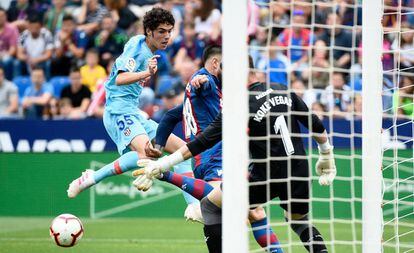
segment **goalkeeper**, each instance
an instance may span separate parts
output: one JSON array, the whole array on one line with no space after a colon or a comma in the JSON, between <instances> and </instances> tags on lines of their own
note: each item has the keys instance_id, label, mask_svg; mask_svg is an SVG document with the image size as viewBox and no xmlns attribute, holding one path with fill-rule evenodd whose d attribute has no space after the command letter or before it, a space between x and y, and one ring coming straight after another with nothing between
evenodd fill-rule
<instances>
[{"instance_id":1,"label":"goalkeeper","mask_svg":"<svg viewBox=\"0 0 414 253\"><path fill-rule=\"evenodd\" d=\"M249 137L271 137L265 139L255 138L250 140L249 145L252 161L250 168L249 181L256 184L249 186L249 200L252 207L265 203L278 196L282 202L281 206L285 211L286 220L291 222L291 228L297 233L307 250L311 252L328 252L319 231L308 221L310 181L308 163L300 134L299 122L314 133L313 137L318 144L320 154L316 167L320 185L331 185L336 175L336 169L333 156L333 147L329 143L326 131L321 121L314 114L310 114L306 104L294 93L288 93L284 86L277 86L274 90L266 89L265 85L258 82L254 72L249 72L249 85L250 97L249 102L250 114L249 127ZM153 178L158 176L172 166L199 153L215 144L221 140L221 114L216 120L191 142L187 144L171 155L149 163L145 169L135 171L133 175L138 176L134 183L138 189L147 190L152 184ZM211 192L201 201L201 207L204 219L210 219L221 220L221 190L217 188ZM221 241L221 224L217 224L217 235L213 238ZM267 162L260 162L270 157L279 159L272 159L269 170L267 170ZM270 178L279 180L271 183L265 180ZM270 152L268 152L268 143L270 139ZM266 190L269 185L270 195ZM269 131L272 136L267 136ZM249 66L253 68L251 61ZM280 129L282 134L278 135Z\"/></svg>"}]
</instances>

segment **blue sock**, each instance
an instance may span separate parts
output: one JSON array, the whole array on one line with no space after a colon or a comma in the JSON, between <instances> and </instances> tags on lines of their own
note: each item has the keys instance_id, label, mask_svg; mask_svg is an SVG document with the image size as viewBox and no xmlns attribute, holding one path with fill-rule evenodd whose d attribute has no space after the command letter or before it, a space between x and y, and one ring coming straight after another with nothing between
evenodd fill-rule
<instances>
[{"instance_id":1,"label":"blue sock","mask_svg":"<svg viewBox=\"0 0 414 253\"><path fill-rule=\"evenodd\" d=\"M251 226L253 230L253 234L258 244L263 248L267 250L267 252L274 253L283 253L283 251L280 246L278 239L273 231L269 225L266 218L263 219L252 223L251 222Z\"/></svg>"},{"instance_id":2,"label":"blue sock","mask_svg":"<svg viewBox=\"0 0 414 253\"><path fill-rule=\"evenodd\" d=\"M184 175L191 178L192 176L194 179L194 175L192 170L191 159L184 161L174 167L174 172L178 174ZM199 201L188 193L184 191L183 192L183 196L187 204L198 203Z\"/></svg>"},{"instance_id":3,"label":"blue sock","mask_svg":"<svg viewBox=\"0 0 414 253\"><path fill-rule=\"evenodd\" d=\"M138 153L134 151L131 151L124 154L112 163L106 165L100 169L96 171L95 170L94 178L96 183L97 183L106 178L114 175L121 174L127 171L138 168L137 167L137 161L139 160Z\"/></svg>"},{"instance_id":4,"label":"blue sock","mask_svg":"<svg viewBox=\"0 0 414 253\"><path fill-rule=\"evenodd\" d=\"M162 178L160 178L160 180L165 181L177 186L179 188L188 193L197 199L200 200L206 196L214 189L212 186L205 181L198 179L181 175L170 171L166 171L168 172L164 172Z\"/></svg>"}]
</instances>

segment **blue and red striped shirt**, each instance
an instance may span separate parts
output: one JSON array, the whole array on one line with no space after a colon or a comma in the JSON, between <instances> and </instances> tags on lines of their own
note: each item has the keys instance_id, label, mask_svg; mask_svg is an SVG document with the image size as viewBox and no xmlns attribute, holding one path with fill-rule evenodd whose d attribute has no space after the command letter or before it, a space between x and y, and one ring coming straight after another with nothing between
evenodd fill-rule
<instances>
[{"instance_id":1,"label":"blue and red striped shirt","mask_svg":"<svg viewBox=\"0 0 414 253\"><path fill-rule=\"evenodd\" d=\"M190 85L192 84L187 84L184 101L183 114L183 123L184 133L187 141L193 140L195 136L200 133L212 123L221 110L222 102L221 81L215 76L209 73L205 68L202 68L194 74L192 78L198 75L206 75L209 81L205 83L199 88L197 89ZM197 166L201 163L207 162L214 157L221 157L221 142L210 149L195 157L195 165Z\"/></svg>"}]
</instances>

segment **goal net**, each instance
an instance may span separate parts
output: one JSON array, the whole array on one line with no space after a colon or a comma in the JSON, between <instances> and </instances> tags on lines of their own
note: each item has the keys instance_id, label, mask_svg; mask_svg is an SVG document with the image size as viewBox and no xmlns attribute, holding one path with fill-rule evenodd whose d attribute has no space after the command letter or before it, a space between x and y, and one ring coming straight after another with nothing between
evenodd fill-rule
<instances>
[{"instance_id":1,"label":"goal net","mask_svg":"<svg viewBox=\"0 0 414 253\"><path fill-rule=\"evenodd\" d=\"M254 71L269 90L280 84L286 87L286 95L294 91L323 122L334 147L337 175L332 186L320 186L314 169L318 156L317 146L306 129L302 127L302 134L295 136L302 138L307 156L298 156L293 153L290 158L307 159L311 177L308 223L317 228L323 237L328 252L414 252L414 183L413 139L414 41L414 6L412 1L361 1L353 0L331 1L282 1L248 0L244 10L223 1L223 13L224 115L224 173L223 229L224 247L240 247L238 252L264 252L253 237L254 228L249 227L247 232L243 227L234 232L236 213L244 208L244 201L240 204L231 197L243 194L245 185L233 183L243 161L238 155L247 147L247 142L239 136L230 136L235 127L242 127L247 114L235 115L236 105L247 105L247 101L233 93L243 85L234 81L247 64L242 58L248 53L254 60ZM284 252L307 252L301 239L290 227L296 223L290 219L286 221L284 211L279 205L291 203L278 199L270 199L270 184L278 181L269 177L258 184L266 185L268 202L263 206L270 226L276 235ZM245 55L237 55L237 50L244 49L245 40L238 42L234 37L235 31L230 26L232 18L248 24L247 28L238 28L236 32L244 34L249 38ZM267 139L263 139L269 147L272 138L283 138L283 131L272 132L274 122L269 122ZM287 183L297 178L290 173L295 169L289 159ZM272 170L270 162L281 158L271 157L269 156L261 162L267 163L267 172ZM245 11L246 15L232 15L236 10ZM291 126L288 122L284 126L291 136ZM291 202L293 189L288 188L288 192ZM226 145L226 142L245 144L241 145ZM271 236L267 236L267 245L272 241ZM246 238L246 247L240 242ZM246 212L240 211L243 218Z\"/></svg>"},{"instance_id":2,"label":"goal net","mask_svg":"<svg viewBox=\"0 0 414 253\"><path fill-rule=\"evenodd\" d=\"M383 49L382 53L383 63L383 131L382 135L383 147L383 162L382 166L383 184L383 252L414 252L414 162L413 157L414 151L413 146L414 120L413 105L414 83L414 5L412 1L383 1Z\"/></svg>"}]
</instances>

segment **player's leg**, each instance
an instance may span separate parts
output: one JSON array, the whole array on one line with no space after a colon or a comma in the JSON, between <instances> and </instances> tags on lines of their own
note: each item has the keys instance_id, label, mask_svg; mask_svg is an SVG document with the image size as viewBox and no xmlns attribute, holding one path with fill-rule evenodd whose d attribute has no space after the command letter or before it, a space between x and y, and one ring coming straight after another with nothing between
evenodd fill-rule
<instances>
[{"instance_id":1,"label":"player's leg","mask_svg":"<svg viewBox=\"0 0 414 253\"><path fill-rule=\"evenodd\" d=\"M209 163L207 162L196 167L194 171L195 178L189 177L172 172L171 171L163 173L163 175L159 179L167 182L177 186L177 187L190 194L194 197L200 200L209 194L214 187L218 187L221 182L221 176L218 172L221 168L221 163L215 163L217 162Z\"/></svg>"},{"instance_id":2,"label":"player's leg","mask_svg":"<svg viewBox=\"0 0 414 253\"><path fill-rule=\"evenodd\" d=\"M281 247L278 239L276 235L273 231L268 222L266 214L264 210L260 204L266 203L270 199L267 199L267 186L264 184L260 184L258 185L251 185L249 188L249 203L252 209L249 212L249 221L251 225L253 234L256 241L261 247L272 253L284 253ZM250 181L256 181L252 178L250 178ZM269 196L272 198L273 196Z\"/></svg>"},{"instance_id":3,"label":"player's leg","mask_svg":"<svg viewBox=\"0 0 414 253\"><path fill-rule=\"evenodd\" d=\"M204 220L204 226L203 230L204 230L205 239L208 249L210 253L222 253L222 221L221 204L221 200L222 196L220 187L216 187L213 191L211 191L209 195L201 200L201 209ZM214 204L219 202L220 206Z\"/></svg>"},{"instance_id":4,"label":"player's leg","mask_svg":"<svg viewBox=\"0 0 414 253\"><path fill-rule=\"evenodd\" d=\"M140 158L146 158L145 151L145 145L149 140L145 130L139 121L139 118L135 115L112 115L108 113L104 113L104 124L108 133L117 145L118 151L122 154L119 158L96 171L88 170L82 173L82 176L76 179L69 185L68 192L68 196L72 198L76 197L79 193L93 185L98 183L108 177L120 174L137 168L137 163ZM121 121L124 121L122 129L116 122Z\"/></svg>"},{"instance_id":5,"label":"player's leg","mask_svg":"<svg viewBox=\"0 0 414 253\"><path fill-rule=\"evenodd\" d=\"M285 213L286 221L290 221L292 230L297 234L303 243L305 248L312 253L327 253L328 251L326 247L322 236L318 229L310 223L309 219L307 214L299 214L301 213L291 214Z\"/></svg>"},{"instance_id":6,"label":"player's leg","mask_svg":"<svg viewBox=\"0 0 414 253\"><path fill-rule=\"evenodd\" d=\"M273 231L269 224L265 211L260 205L254 209L249 211L249 219L253 232L254 237L257 243L263 248L272 253L283 253L283 250L281 249L279 241L276 235Z\"/></svg>"},{"instance_id":7,"label":"player's leg","mask_svg":"<svg viewBox=\"0 0 414 253\"><path fill-rule=\"evenodd\" d=\"M194 175L191 163L191 159L184 161L174 167L174 172L183 175L188 178L194 178ZM170 152L168 153L173 153L185 144L185 142L184 141L173 134L171 134L168 139L166 144L165 151ZM197 200L193 198L191 193L189 194L184 191L183 194L187 204L197 203L198 204ZM163 180L169 183L168 179L171 177L167 177ZM199 200L201 199L199 198L195 197Z\"/></svg>"},{"instance_id":8,"label":"player's leg","mask_svg":"<svg viewBox=\"0 0 414 253\"><path fill-rule=\"evenodd\" d=\"M302 178L302 180L290 180L290 196L286 193L288 193L287 189L280 198L282 200L290 200L288 205L284 205L285 213L285 220L290 221L290 225L292 229L299 237L307 250L312 253L324 253L328 252L321 234L317 228L312 225L308 218L309 206L309 189L311 186L311 182L308 176L309 172L308 168L308 164L306 160L296 160L292 160L292 168L296 168L292 172L292 176Z\"/></svg>"},{"instance_id":9,"label":"player's leg","mask_svg":"<svg viewBox=\"0 0 414 253\"><path fill-rule=\"evenodd\" d=\"M159 180L167 182L172 184L176 186L197 199L200 200L205 197L213 190L213 186L212 186L207 182L203 180L199 179L195 179L194 177L189 177L182 174L174 173L176 172L166 171L168 172L164 172Z\"/></svg>"},{"instance_id":10,"label":"player's leg","mask_svg":"<svg viewBox=\"0 0 414 253\"><path fill-rule=\"evenodd\" d=\"M206 197L201 200L201 209L205 223L204 230L207 244L210 252L216 252L211 250L218 249L217 245L221 245L221 216L222 196L221 185L214 184L218 186ZM272 253L284 253L275 234L268 224L267 218L263 208L259 206L254 209L249 211L249 218L253 231L254 236L259 245Z\"/></svg>"},{"instance_id":11,"label":"player's leg","mask_svg":"<svg viewBox=\"0 0 414 253\"><path fill-rule=\"evenodd\" d=\"M194 176L191 163L191 159L180 163L174 166L174 173L169 175L165 175L164 181L172 183L171 180L174 180L174 182L185 182L189 186L187 191L180 186L179 186L182 190L183 196L187 204L184 214L186 220L201 222L202 223L203 221L200 208L200 204L199 200L202 198L193 197L191 193L193 192L198 193L206 191L204 186L202 182L194 182ZM172 153L179 149L181 146L186 145L184 141L173 134L171 134L168 139L166 145L166 151ZM158 124L152 120L146 120L144 126L151 140L156 137L155 136Z\"/></svg>"}]
</instances>

